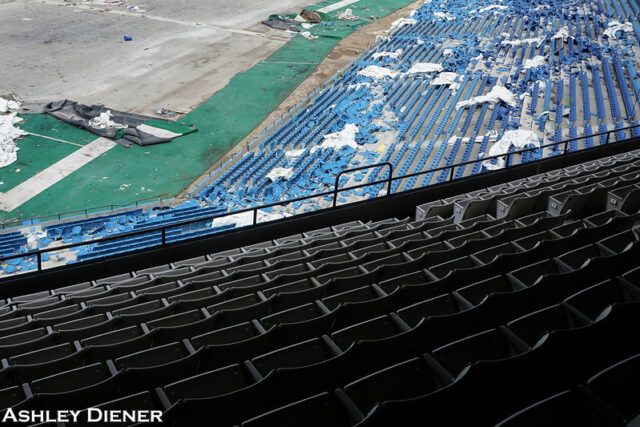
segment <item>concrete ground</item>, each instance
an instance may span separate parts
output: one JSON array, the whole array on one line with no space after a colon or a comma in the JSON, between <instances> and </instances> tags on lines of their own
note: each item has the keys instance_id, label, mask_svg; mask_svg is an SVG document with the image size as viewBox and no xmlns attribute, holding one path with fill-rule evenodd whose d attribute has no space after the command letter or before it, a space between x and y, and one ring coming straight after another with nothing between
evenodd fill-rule
<instances>
[{"instance_id":1,"label":"concrete ground","mask_svg":"<svg viewBox=\"0 0 640 427\"><path fill-rule=\"evenodd\" d=\"M0 94L13 93L28 101L45 101L71 99L87 104L100 103L116 109L152 115L152 109L164 108L180 112L188 112L227 84L231 77L250 68L283 45L289 38L286 32L272 29L259 23L273 13L295 13L310 0L281 0L266 2L247 0L165 0L127 1L115 6L111 1L19 0L0 0L0 25L3 35L0 39L3 64L0 68ZM127 6L136 6L144 12L130 10ZM124 41L125 34L133 37L132 41Z\"/></svg>"}]
</instances>

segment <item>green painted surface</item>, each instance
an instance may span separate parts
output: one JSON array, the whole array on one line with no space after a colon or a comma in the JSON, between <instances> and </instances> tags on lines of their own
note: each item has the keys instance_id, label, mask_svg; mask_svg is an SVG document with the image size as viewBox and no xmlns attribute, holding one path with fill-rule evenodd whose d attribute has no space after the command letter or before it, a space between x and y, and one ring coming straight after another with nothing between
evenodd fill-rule
<instances>
[{"instance_id":1,"label":"green painted surface","mask_svg":"<svg viewBox=\"0 0 640 427\"><path fill-rule=\"evenodd\" d=\"M341 39L355 31L358 27L372 21L362 18L358 21L337 21L337 15L348 7L352 8L355 15L381 17L410 4L413 0L362 0L357 3L329 13L334 20L330 25L318 24L309 31L320 38L309 41L297 35L265 60L243 73L236 74L226 86L181 120L182 124L196 126L198 131L178 138L170 143L146 147L134 146L130 148L115 147L65 178L10 213L0 212L0 221L16 218L44 217L51 214L114 204L126 204L139 199L162 194L177 195L257 126L315 69L316 65L305 64L319 64ZM53 129L59 129L62 123L46 117L34 132L61 138ZM77 135L69 135L62 139L85 143L86 132L81 130ZM312 9L319 9L337 1L317 3ZM292 65L286 62L306 63ZM26 123L25 129L32 125Z\"/></svg>"},{"instance_id":2,"label":"green painted surface","mask_svg":"<svg viewBox=\"0 0 640 427\"><path fill-rule=\"evenodd\" d=\"M17 142L18 149L18 160L12 164L0 170L0 192L5 192L31 177L95 139L95 135L84 130L60 121L50 116L38 114L39 115L22 115L23 121L19 126L26 131L70 142L70 144L33 135L28 135ZM0 219L2 214L7 214L0 211Z\"/></svg>"}]
</instances>

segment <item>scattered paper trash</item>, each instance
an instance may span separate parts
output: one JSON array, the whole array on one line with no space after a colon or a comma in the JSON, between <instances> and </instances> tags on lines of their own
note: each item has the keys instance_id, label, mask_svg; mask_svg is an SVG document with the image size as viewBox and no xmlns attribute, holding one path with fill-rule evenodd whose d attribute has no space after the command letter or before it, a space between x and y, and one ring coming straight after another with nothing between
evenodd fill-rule
<instances>
[{"instance_id":1,"label":"scattered paper trash","mask_svg":"<svg viewBox=\"0 0 640 427\"><path fill-rule=\"evenodd\" d=\"M440 72L437 77L433 79L430 83L430 85L448 85L452 84L455 80L457 76L457 74L453 72Z\"/></svg>"},{"instance_id":2,"label":"scattered paper trash","mask_svg":"<svg viewBox=\"0 0 640 427\"><path fill-rule=\"evenodd\" d=\"M359 17L355 15L353 15L352 9L348 8L343 12L338 15L338 19L341 20L350 20L354 21L359 19Z\"/></svg>"},{"instance_id":3,"label":"scattered paper trash","mask_svg":"<svg viewBox=\"0 0 640 427\"><path fill-rule=\"evenodd\" d=\"M630 22L626 22L623 24L618 21L612 21L608 23L608 28L604 31L603 35L613 40L617 40L617 34L619 31L624 32L628 32L633 31L633 27Z\"/></svg>"},{"instance_id":4,"label":"scattered paper trash","mask_svg":"<svg viewBox=\"0 0 640 427\"><path fill-rule=\"evenodd\" d=\"M393 59L398 59L398 58L403 52L403 50L404 49L400 48L393 52L377 52L373 53L372 57L375 59L382 57L389 57Z\"/></svg>"},{"instance_id":5,"label":"scattered paper trash","mask_svg":"<svg viewBox=\"0 0 640 427\"><path fill-rule=\"evenodd\" d=\"M515 96L511 91L506 88L502 86L494 86L488 94L484 95L475 97L467 100L461 101L456 104L456 110L469 106L479 104L486 102L495 103L502 101L508 105L512 107L516 107L516 100Z\"/></svg>"},{"instance_id":6,"label":"scattered paper trash","mask_svg":"<svg viewBox=\"0 0 640 427\"><path fill-rule=\"evenodd\" d=\"M358 72L358 74L367 77L375 78L376 80L388 77L394 78L393 77L397 76L398 72L391 70L387 68L374 65L371 65Z\"/></svg>"},{"instance_id":7,"label":"scattered paper trash","mask_svg":"<svg viewBox=\"0 0 640 427\"><path fill-rule=\"evenodd\" d=\"M8 112L17 112L19 111L21 106L21 101L6 99L0 96L0 114L4 114Z\"/></svg>"},{"instance_id":8,"label":"scattered paper trash","mask_svg":"<svg viewBox=\"0 0 640 427\"><path fill-rule=\"evenodd\" d=\"M323 148L339 148L345 146L349 146L356 149L358 145L355 140L355 134L359 133L359 129L356 125L352 124L346 124L343 130L329 134L323 136L324 140L320 147Z\"/></svg>"},{"instance_id":9,"label":"scattered paper trash","mask_svg":"<svg viewBox=\"0 0 640 427\"><path fill-rule=\"evenodd\" d=\"M7 115L0 115L0 168L5 167L9 165L17 160L17 152L19 149L16 145L16 141L28 133L23 130L14 126L16 124L22 121L22 119L18 117L16 113L11 113Z\"/></svg>"},{"instance_id":10,"label":"scattered paper trash","mask_svg":"<svg viewBox=\"0 0 640 427\"><path fill-rule=\"evenodd\" d=\"M441 64L433 63L416 63L408 70L408 74L422 73L439 72L443 71L443 67Z\"/></svg>"},{"instance_id":11,"label":"scattered paper trash","mask_svg":"<svg viewBox=\"0 0 640 427\"><path fill-rule=\"evenodd\" d=\"M445 19L448 21L451 21L456 19L457 18L453 15L447 12L434 12L434 16L438 18Z\"/></svg>"},{"instance_id":12,"label":"scattered paper trash","mask_svg":"<svg viewBox=\"0 0 640 427\"><path fill-rule=\"evenodd\" d=\"M101 113L97 116L89 120L89 126L98 129L105 129L110 128L123 129L127 128L127 125L120 124L115 122L111 120L111 110L106 111Z\"/></svg>"},{"instance_id":13,"label":"scattered paper trash","mask_svg":"<svg viewBox=\"0 0 640 427\"><path fill-rule=\"evenodd\" d=\"M278 178L282 178L284 180L288 180L293 174L293 170L292 168L288 168L276 167L271 170L265 177L273 182L274 182L278 180Z\"/></svg>"},{"instance_id":14,"label":"scattered paper trash","mask_svg":"<svg viewBox=\"0 0 640 427\"><path fill-rule=\"evenodd\" d=\"M318 36L316 36L312 35L309 31L302 31L304 32L300 32L300 35L304 37L305 39L309 40L313 40L318 38Z\"/></svg>"},{"instance_id":15,"label":"scattered paper trash","mask_svg":"<svg viewBox=\"0 0 640 427\"><path fill-rule=\"evenodd\" d=\"M523 71L532 68L539 67L545 64L546 60L544 56L538 55L537 55L532 58L528 59L525 59L524 63L523 64Z\"/></svg>"},{"instance_id":16,"label":"scattered paper trash","mask_svg":"<svg viewBox=\"0 0 640 427\"><path fill-rule=\"evenodd\" d=\"M501 139L492 145L488 153L488 157L499 156L497 155L507 154L510 147L513 146L517 149L522 149L531 145L535 146L539 144L539 139L536 133L530 130L525 130L519 129L517 130L509 130L505 131ZM483 166L490 170L494 170L502 168L505 166L505 158L498 158L495 165L489 160L483 161Z\"/></svg>"}]
</instances>

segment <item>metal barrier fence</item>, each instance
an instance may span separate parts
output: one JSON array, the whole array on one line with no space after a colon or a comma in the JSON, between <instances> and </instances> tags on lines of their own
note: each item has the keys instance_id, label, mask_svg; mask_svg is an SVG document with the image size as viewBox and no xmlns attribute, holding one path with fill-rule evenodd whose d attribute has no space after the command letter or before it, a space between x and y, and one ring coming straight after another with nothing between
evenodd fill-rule
<instances>
[{"instance_id":1,"label":"metal barrier fence","mask_svg":"<svg viewBox=\"0 0 640 427\"><path fill-rule=\"evenodd\" d=\"M42 271L42 255L46 253L55 252L93 244L110 242L136 236L140 236L160 231L161 237L160 244L155 246L163 247L167 245L167 231L176 228L211 221L215 219L248 212L253 212L252 225L256 225L259 210L327 196L332 196L333 201L332 208L337 206L338 193L387 183L387 194L381 197L388 197L392 195L392 182L446 170L450 170L448 180L454 180L454 170L459 167L495 159L506 158L505 168L514 167L513 163L509 161L515 156L529 152L554 147L563 146L562 156L568 154L569 143L580 140L606 135L605 145L610 143L610 134L626 131L640 126L638 125L592 134L519 150L455 164L416 172L400 176L394 177L392 164L387 162L350 169L343 170L336 177L335 185L333 190L301 197L248 208L191 219L166 225L161 225L140 230L128 232L89 241L69 244L50 248L46 248L0 258L0 263L13 259L35 257L37 261L37 271ZM389 176L384 179L343 188L339 188L339 178L346 173L367 169L371 169L383 166L389 166ZM615 142L624 141L626 138Z\"/></svg>"}]
</instances>

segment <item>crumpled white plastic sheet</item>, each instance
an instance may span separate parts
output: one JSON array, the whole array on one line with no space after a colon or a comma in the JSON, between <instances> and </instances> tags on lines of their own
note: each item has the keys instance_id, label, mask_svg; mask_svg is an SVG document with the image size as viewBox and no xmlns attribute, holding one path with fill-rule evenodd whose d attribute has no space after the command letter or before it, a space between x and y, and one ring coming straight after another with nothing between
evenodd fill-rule
<instances>
[{"instance_id":1,"label":"crumpled white plastic sheet","mask_svg":"<svg viewBox=\"0 0 640 427\"><path fill-rule=\"evenodd\" d=\"M397 76L398 72L391 70L387 68L374 65L370 65L357 73L366 77L373 78L377 80L388 77L393 78Z\"/></svg>"},{"instance_id":2,"label":"crumpled white plastic sheet","mask_svg":"<svg viewBox=\"0 0 640 427\"><path fill-rule=\"evenodd\" d=\"M107 112L100 113L100 115L93 118L89 121L89 126L98 129L105 129L109 128L122 129L127 128L127 125L123 125L115 122L110 119L112 115L110 110L105 111Z\"/></svg>"},{"instance_id":3,"label":"crumpled white plastic sheet","mask_svg":"<svg viewBox=\"0 0 640 427\"><path fill-rule=\"evenodd\" d=\"M324 140L320 147L324 149L325 148L340 148L344 146L349 146L353 148L357 149L359 146L355 140L355 134L360 132L357 126L353 124L346 124L343 130L329 134L323 136Z\"/></svg>"},{"instance_id":4,"label":"crumpled white plastic sheet","mask_svg":"<svg viewBox=\"0 0 640 427\"><path fill-rule=\"evenodd\" d=\"M510 147L513 146L517 149L522 149L532 145L537 146L539 143L539 139L536 133L531 130L525 130L519 129L517 130L508 130L505 132L500 140L493 144L488 153L488 157L507 154ZM483 161L483 166L490 170L500 169L505 167L505 158L498 158L496 164L491 163L491 160L487 160Z\"/></svg>"},{"instance_id":5,"label":"crumpled white plastic sheet","mask_svg":"<svg viewBox=\"0 0 640 427\"><path fill-rule=\"evenodd\" d=\"M568 27L564 26L566 27L563 27L555 34L550 38L553 39L562 38L563 40L567 39L569 35L568 31Z\"/></svg>"},{"instance_id":6,"label":"crumpled white plastic sheet","mask_svg":"<svg viewBox=\"0 0 640 427\"><path fill-rule=\"evenodd\" d=\"M354 21L359 19L359 17L355 15L353 15L353 13L352 9L348 8L343 12L338 15L338 19L341 20L350 20Z\"/></svg>"},{"instance_id":7,"label":"crumpled white plastic sheet","mask_svg":"<svg viewBox=\"0 0 640 427\"><path fill-rule=\"evenodd\" d=\"M251 211L235 214L231 214L226 216L213 219L211 226L213 228L234 224L236 228L253 225L253 212ZM282 218L291 216L292 214L285 212L266 212L263 210L259 209L257 215L258 223L267 222Z\"/></svg>"},{"instance_id":8,"label":"crumpled white plastic sheet","mask_svg":"<svg viewBox=\"0 0 640 427\"><path fill-rule=\"evenodd\" d=\"M296 150L286 151L285 154L286 157L296 158L300 156L305 150L303 149L300 149Z\"/></svg>"},{"instance_id":9,"label":"crumpled white plastic sheet","mask_svg":"<svg viewBox=\"0 0 640 427\"><path fill-rule=\"evenodd\" d=\"M508 105L514 107L516 106L516 98L514 94L503 86L494 86L488 94L480 96L475 97L467 100L461 101L456 104L456 109L464 108L472 105L479 104L486 102L496 103L499 101L503 101Z\"/></svg>"},{"instance_id":10,"label":"crumpled white plastic sheet","mask_svg":"<svg viewBox=\"0 0 640 427\"><path fill-rule=\"evenodd\" d=\"M414 25L418 22L413 18L405 18L403 17L393 22L391 26L387 32L391 32L398 28L399 28L405 25Z\"/></svg>"},{"instance_id":11,"label":"crumpled white plastic sheet","mask_svg":"<svg viewBox=\"0 0 640 427\"><path fill-rule=\"evenodd\" d=\"M613 40L617 40L617 32L619 31L624 32L628 32L633 31L633 27L630 22L626 22L623 24L618 21L612 21L608 23L608 28L604 31L603 35Z\"/></svg>"},{"instance_id":12,"label":"crumpled white plastic sheet","mask_svg":"<svg viewBox=\"0 0 640 427\"><path fill-rule=\"evenodd\" d=\"M454 72L440 72L437 77L433 79L430 83L430 85L448 85L453 84L457 76L458 75Z\"/></svg>"},{"instance_id":13,"label":"crumpled white plastic sheet","mask_svg":"<svg viewBox=\"0 0 640 427\"><path fill-rule=\"evenodd\" d=\"M447 12L434 12L434 16L438 18L445 19L448 21L452 21L456 19L457 18L453 15Z\"/></svg>"},{"instance_id":14,"label":"crumpled white plastic sheet","mask_svg":"<svg viewBox=\"0 0 640 427\"><path fill-rule=\"evenodd\" d=\"M22 103L12 100L8 100L1 97L0 98L0 114L4 114L11 111L12 112L18 112L20 108L21 104Z\"/></svg>"},{"instance_id":15,"label":"crumpled white plastic sheet","mask_svg":"<svg viewBox=\"0 0 640 427\"><path fill-rule=\"evenodd\" d=\"M487 135L489 137L489 141L494 143L497 139L498 134L496 130L492 130L483 136L478 136L474 139L474 143L481 143ZM447 142L448 145L452 145L456 142L459 137L460 136L452 136ZM464 137L461 141L462 143L466 143L470 141L470 137Z\"/></svg>"},{"instance_id":16,"label":"crumpled white plastic sheet","mask_svg":"<svg viewBox=\"0 0 640 427\"><path fill-rule=\"evenodd\" d=\"M377 52L373 53L372 57L375 59L382 57L390 57L394 59L398 59L398 58L403 52L403 50L404 49L400 48L393 52Z\"/></svg>"},{"instance_id":17,"label":"crumpled white plastic sheet","mask_svg":"<svg viewBox=\"0 0 640 427\"><path fill-rule=\"evenodd\" d=\"M313 40L318 38L318 36L314 36L308 31L304 31L299 33L302 36L306 39L309 40Z\"/></svg>"},{"instance_id":18,"label":"crumpled white plastic sheet","mask_svg":"<svg viewBox=\"0 0 640 427\"><path fill-rule=\"evenodd\" d=\"M420 73L439 72L443 71L443 65L436 63L416 63L409 69L407 73L410 74Z\"/></svg>"},{"instance_id":19,"label":"crumpled white plastic sheet","mask_svg":"<svg viewBox=\"0 0 640 427\"><path fill-rule=\"evenodd\" d=\"M11 113L4 115L0 115L0 168L5 167L9 165L17 160L17 152L19 149L16 145L16 141L23 136L28 134L23 130L15 127L14 125L22 121L22 119L18 117L16 113Z\"/></svg>"},{"instance_id":20,"label":"crumpled white plastic sheet","mask_svg":"<svg viewBox=\"0 0 640 427\"><path fill-rule=\"evenodd\" d=\"M292 168L288 168L276 167L271 170L266 176L266 178L267 178L273 182L274 182L279 178L283 178L284 180L288 180L293 174L293 170Z\"/></svg>"},{"instance_id":21,"label":"crumpled white plastic sheet","mask_svg":"<svg viewBox=\"0 0 640 427\"><path fill-rule=\"evenodd\" d=\"M545 37L541 35L541 37L534 38L530 38L518 40L504 40L500 43L504 45L519 46L526 43L530 44L530 45L535 43L537 45L543 41L544 41Z\"/></svg>"},{"instance_id":22,"label":"crumpled white plastic sheet","mask_svg":"<svg viewBox=\"0 0 640 427\"><path fill-rule=\"evenodd\" d=\"M498 5L494 4L489 6L488 6L479 10L478 12L481 13L492 10L503 10L508 8L508 6L502 5Z\"/></svg>"},{"instance_id":23,"label":"crumpled white plastic sheet","mask_svg":"<svg viewBox=\"0 0 640 427\"><path fill-rule=\"evenodd\" d=\"M523 70L526 70L532 68L538 67L544 65L546 61L546 60L545 56L537 55L532 58L528 59L525 59L523 63Z\"/></svg>"}]
</instances>

